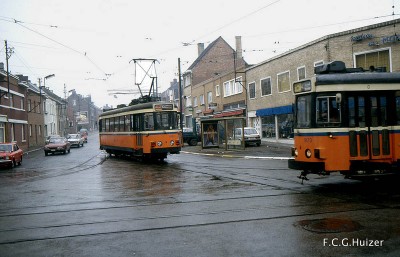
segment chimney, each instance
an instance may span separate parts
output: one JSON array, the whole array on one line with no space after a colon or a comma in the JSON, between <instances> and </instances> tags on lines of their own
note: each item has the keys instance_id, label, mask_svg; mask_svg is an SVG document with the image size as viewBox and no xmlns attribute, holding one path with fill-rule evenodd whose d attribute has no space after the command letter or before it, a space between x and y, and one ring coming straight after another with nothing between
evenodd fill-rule
<instances>
[{"instance_id":1,"label":"chimney","mask_svg":"<svg viewBox=\"0 0 400 257\"><path fill-rule=\"evenodd\" d=\"M242 59L242 49L241 36L235 36L236 42L236 51L237 59Z\"/></svg>"},{"instance_id":2,"label":"chimney","mask_svg":"<svg viewBox=\"0 0 400 257\"><path fill-rule=\"evenodd\" d=\"M198 55L199 57L204 50L204 43L199 43L197 44L198 46Z\"/></svg>"}]
</instances>

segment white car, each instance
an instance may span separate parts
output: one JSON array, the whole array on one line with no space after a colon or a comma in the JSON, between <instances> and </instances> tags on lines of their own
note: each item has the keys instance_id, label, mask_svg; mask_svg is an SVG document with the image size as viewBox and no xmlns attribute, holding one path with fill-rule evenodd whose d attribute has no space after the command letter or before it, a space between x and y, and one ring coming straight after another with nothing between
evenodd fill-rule
<instances>
[{"instance_id":1,"label":"white car","mask_svg":"<svg viewBox=\"0 0 400 257\"><path fill-rule=\"evenodd\" d=\"M84 140L81 136L80 134L68 134L67 139L69 143L70 141L71 146L77 146L79 148L81 145L83 148L84 144Z\"/></svg>"},{"instance_id":2,"label":"white car","mask_svg":"<svg viewBox=\"0 0 400 257\"><path fill-rule=\"evenodd\" d=\"M245 145L255 144L256 146L260 146L261 144L261 138L259 134L255 128L251 127L244 127L244 136L242 133L243 129L241 128L236 128L234 132L235 134L235 138L240 139L241 141L243 135L244 140L245 141Z\"/></svg>"}]
</instances>

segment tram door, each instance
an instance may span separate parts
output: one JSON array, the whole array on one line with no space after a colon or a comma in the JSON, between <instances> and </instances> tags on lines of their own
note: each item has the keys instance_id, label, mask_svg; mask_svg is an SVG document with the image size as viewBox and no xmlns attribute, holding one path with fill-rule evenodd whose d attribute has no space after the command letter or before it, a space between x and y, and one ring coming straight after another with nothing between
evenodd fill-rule
<instances>
[{"instance_id":1,"label":"tram door","mask_svg":"<svg viewBox=\"0 0 400 257\"><path fill-rule=\"evenodd\" d=\"M362 160L375 159L390 158L391 154L390 149L390 137L388 123L388 103L387 95L375 92L373 95L369 94L353 96L348 96L349 125L350 129L349 133L350 147L350 153L351 157L355 157Z\"/></svg>"}]
</instances>

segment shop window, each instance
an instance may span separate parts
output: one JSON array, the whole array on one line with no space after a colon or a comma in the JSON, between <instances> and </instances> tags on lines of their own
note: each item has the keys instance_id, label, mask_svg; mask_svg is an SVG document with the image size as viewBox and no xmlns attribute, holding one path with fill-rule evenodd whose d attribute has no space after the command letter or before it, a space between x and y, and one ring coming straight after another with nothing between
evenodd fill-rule
<instances>
[{"instance_id":1,"label":"shop window","mask_svg":"<svg viewBox=\"0 0 400 257\"><path fill-rule=\"evenodd\" d=\"M356 59L356 63L355 67L359 68L360 67L366 70L371 70L372 68L375 69L379 67L383 67L386 68L386 71L390 72L390 61L389 50L382 50L384 51L379 51L360 54L355 55Z\"/></svg>"}]
</instances>

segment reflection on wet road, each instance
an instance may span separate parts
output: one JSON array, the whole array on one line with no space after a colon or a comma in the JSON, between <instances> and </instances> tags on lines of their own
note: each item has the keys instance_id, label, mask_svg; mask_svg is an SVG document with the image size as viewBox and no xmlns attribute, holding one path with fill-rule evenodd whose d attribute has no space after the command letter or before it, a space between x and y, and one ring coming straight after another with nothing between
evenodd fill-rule
<instances>
[{"instance_id":1,"label":"reflection on wet road","mask_svg":"<svg viewBox=\"0 0 400 257\"><path fill-rule=\"evenodd\" d=\"M395 183L367 183L345 180L340 176L313 178L302 186L294 172L287 169L287 162L283 160L253 160L184 154L169 156L165 163L149 163L114 157L110 158L98 149L94 138L84 148L72 150L69 155L43 157L41 152L31 154L18 169L0 172L0 256L57 256L61 255L88 256L263 256L271 255L280 256L332 256L357 255L395 255L399 253L400 223L399 208L400 190ZM323 243L336 239L367 239L385 240L383 246L370 248L356 247L341 247L333 248Z\"/></svg>"}]
</instances>

